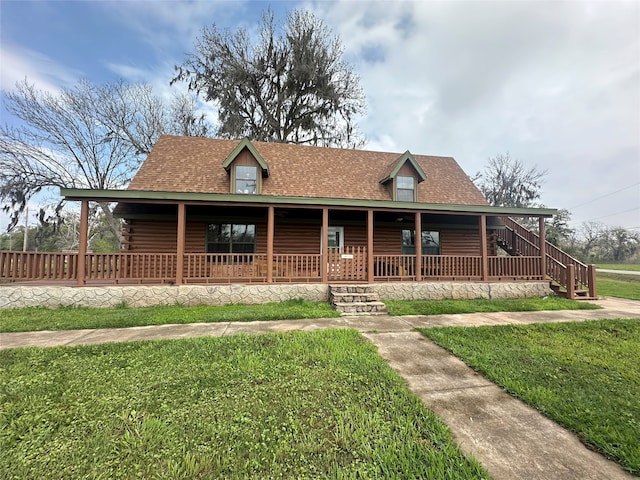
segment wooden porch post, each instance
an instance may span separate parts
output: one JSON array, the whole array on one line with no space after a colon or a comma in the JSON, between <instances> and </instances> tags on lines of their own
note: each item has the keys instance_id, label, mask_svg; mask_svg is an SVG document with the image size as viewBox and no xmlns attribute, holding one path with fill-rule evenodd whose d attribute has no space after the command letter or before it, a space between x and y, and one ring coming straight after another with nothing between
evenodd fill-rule
<instances>
[{"instance_id":1,"label":"wooden porch post","mask_svg":"<svg viewBox=\"0 0 640 480\"><path fill-rule=\"evenodd\" d=\"M421 265L422 251L422 233L421 212L415 212L415 254L416 260L415 269L415 281L419 283L422 279Z\"/></svg>"},{"instance_id":2,"label":"wooden porch post","mask_svg":"<svg viewBox=\"0 0 640 480\"><path fill-rule=\"evenodd\" d=\"M374 213L372 209L368 209L367 212L367 279L368 283L374 283L374 251L373 253L374 245Z\"/></svg>"},{"instance_id":3,"label":"wooden porch post","mask_svg":"<svg viewBox=\"0 0 640 480\"><path fill-rule=\"evenodd\" d=\"M566 279L566 283L567 299L575 299L575 291L576 287L575 280L575 264L569 264L566 269L566 273L567 277Z\"/></svg>"},{"instance_id":4,"label":"wooden porch post","mask_svg":"<svg viewBox=\"0 0 640 480\"><path fill-rule=\"evenodd\" d=\"M588 266L588 270L587 275L588 281L589 297L593 298L597 298L596 277L596 265L590 264Z\"/></svg>"},{"instance_id":5,"label":"wooden porch post","mask_svg":"<svg viewBox=\"0 0 640 480\"><path fill-rule=\"evenodd\" d=\"M87 247L88 233L88 200L81 200L80 223L80 230L78 250L77 279L77 285L82 287L85 283L85 275Z\"/></svg>"},{"instance_id":6,"label":"wooden porch post","mask_svg":"<svg viewBox=\"0 0 640 480\"><path fill-rule=\"evenodd\" d=\"M482 277L482 281L488 281L488 246L486 230L487 230L487 218L485 214L481 214L479 223L480 229L481 251L482 258L481 261Z\"/></svg>"},{"instance_id":7,"label":"wooden porch post","mask_svg":"<svg viewBox=\"0 0 640 480\"><path fill-rule=\"evenodd\" d=\"M273 269L274 235L275 212L274 206L268 206L267 229L267 283L273 283Z\"/></svg>"},{"instance_id":8,"label":"wooden porch post","mask_svg":"<svg viewBox=\"0 0 640 480\"><path fill-rule=\"evenodd\" d=\"M186 207L184 202L179 202L178 205L177 234L177 253L176 276L176 285L180 285L183 283L184 265L185 244L186 228Z\"/></svg>"},{"instance_id":9,"label":"wooden porch post","mask_svg":"<svg viewBox=\"0 0 640 480\"><path fill-rule=\"evenodd\" d=\"M328 215L328 208L324 207L322 211L322 245L321 260L322 264L321 266L322 270L321 279L322 283L327 283L328 277L328 230L329 226Z\"/></svg>"},{"instance_id":10,"label":"wooden porch post","mask_svg":"<svg viewBox=\"0 0 640 480\"><path fill-rule=\"evenodd\" d=\"M545 225L545 221L544 217L539 217L539 242L541 273L543 281L546 277L546 242Z\"/></svg>"}]
</instances>

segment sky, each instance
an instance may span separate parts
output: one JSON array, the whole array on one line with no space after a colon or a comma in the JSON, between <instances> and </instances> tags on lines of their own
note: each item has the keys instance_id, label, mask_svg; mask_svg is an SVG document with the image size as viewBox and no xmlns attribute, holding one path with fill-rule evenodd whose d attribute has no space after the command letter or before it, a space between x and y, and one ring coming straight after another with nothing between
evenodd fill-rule
<instances>
[{"instance_id":1,"label":"sky","mask_svg":"<svg viewBox=\"0 0 640 480\"><path fill-rule=\"evenodd\" d=\"M270 7L281 22L289 9L308 9L323 20L344 45L344 58L360 77L368 109L358 123L367 140L364 149L454 157L470 177L483 170L491 157L507 153L527 166L547 171L540 201L546 207L570 210L572 227L578 229L585 221L640 231L640 1L634 1L356 1L253 2L175 1L0 1L0 6L0 87L6 91L25 78L39 89L55 91L85 78L97 84L119 80L150 83L158 93L169 96L178 86L169 86L176 65L181 64L203 28L213 25L233 31L242 26L255 33L262 11ZM4 109L0 109L2 124L14 122ZM0 214L0 232L5 230L9 219ZM210 115L216 111L210 106L202 106Z\"/></svg>"}]
</instances>

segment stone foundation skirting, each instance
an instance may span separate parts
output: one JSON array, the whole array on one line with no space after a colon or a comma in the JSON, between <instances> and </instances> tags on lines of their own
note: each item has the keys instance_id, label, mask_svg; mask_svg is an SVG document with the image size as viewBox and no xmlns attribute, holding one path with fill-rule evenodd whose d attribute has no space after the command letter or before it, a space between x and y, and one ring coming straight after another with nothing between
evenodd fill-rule
<instances>
[{"instance_id":1,"label":"stone foundation skirting","mask_svg":"<svg viewBox=\"0 0 640 480\"><path fill-rule=\"evenodd\" d=\"M187 306L197 305L256 304L284 301L298 298L319 302L328 302L329 286L325 284L292 284L246 285L231 285L135 286L76 287L60 286L30 286L10 285L0 286L0 309L4 309L41 306L46 307L72 306L77 307L112 307L124 305L131 307L180 304ZM482 283L478 282L425 282L423 283L378 283L373 285L373 289L381 299L413 300L418 299L452 299L541 297L552 293L547 282Z\"/></svg>"},{"instance_id":2,"label":"stone foundation skirting","mask_svg":"<svg viewBox=\"0 0 640 480\"><path fill-rule=\"evenodd\" d=\"M124 305L131 307L141 307L155 305L170 305L179 304L187 306L200 305L255 304L284 301L298 298L325 303L328 299L328 284L242 285L237 285L224 285L138 286L73 287L39 286L0 286L0 309L40 306L49 307L69 306L80 307L112 307Z\"/></svg>"},{"instance_id":3,"label":"stone foundation skirting","mask_svg":"<svg viewBox=\"0 0 640 480\"><path fill-rule=\"evenodd\" d=\"M549 282L539 281L537 282L494 282L490 283L480 282L432 282L410 283L380 283L374 284L374 290L381 299L404 300L415 300L426 299L430 300L447 299L472 299L476 298L491 299L525 298L530 297L542 297L553 294Z\"/></svg>"}]
</instances>

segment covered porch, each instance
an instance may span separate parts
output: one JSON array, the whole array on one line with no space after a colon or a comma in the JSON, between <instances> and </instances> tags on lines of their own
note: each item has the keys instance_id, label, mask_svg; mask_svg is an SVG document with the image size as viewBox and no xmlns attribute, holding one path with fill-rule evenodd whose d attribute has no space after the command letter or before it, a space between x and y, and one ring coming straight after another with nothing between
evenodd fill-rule
<instances>
[{"instance_id":1,"label":"covered porch","mask_svg":"<svg viewBox=\"0 0 640 480\"><path fill-rule=\"evenodd\" d=\"M453 281L495 282L540 281L549 279L549 262L544 234L544 218L552 215L552 211L537 209L505 209L487 206L461 206L406 204L401 208L369 204L339 205L329 199L292 203L259 197L233 196L229 199L127 198L136 192L106 193L71 190L63 192L68 200L81 201L80 241L78 252L0 252L0 279L4 282L55 282L78 285L176 284L331 283L424 282ZM118 201L120 215L126 219L123 250L117 253L95 253L87 250L89 201ZM525 253L511 256L498 253L497 240L504 236L504 214L537 217L541 235L527 239L528 248ZM210 225L252 225L253 244L242 251L212 252L218 245L209 237ZM423 236L425 232L438 233L438 238L426 247Z\"/></svg>"}]
</instances>

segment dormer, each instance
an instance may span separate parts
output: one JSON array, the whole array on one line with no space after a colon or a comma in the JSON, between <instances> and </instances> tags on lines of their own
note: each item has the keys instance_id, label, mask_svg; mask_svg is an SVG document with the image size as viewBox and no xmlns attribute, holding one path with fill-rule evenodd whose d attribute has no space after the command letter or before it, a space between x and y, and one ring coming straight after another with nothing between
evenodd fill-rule
<instances>
[{"instance_id":1,"label":"dormer","mask_svg":"<svg viewBox=\"0 0 640 480\"><path fill-rule=\"evenodd\" d=\"M390 189L391 196L393 201L413 202L417 202L417 185L427 178L425 173L412 154L408 150L389 166L385 176L379 183L385 185Z\"/></svg>"},{"instance_id":2,"label":"dormer","mask_svg":"<svg viewBox=\"0 0 640 480\"><path fill-rule=\"evenodd\" d=\"M240 194L261 194L262 190L262 179L269 177L269 166L248 138L245 138L238 144L222 163L222 165L230 176L230 192Z\"/></svg>"}]
</instances>

